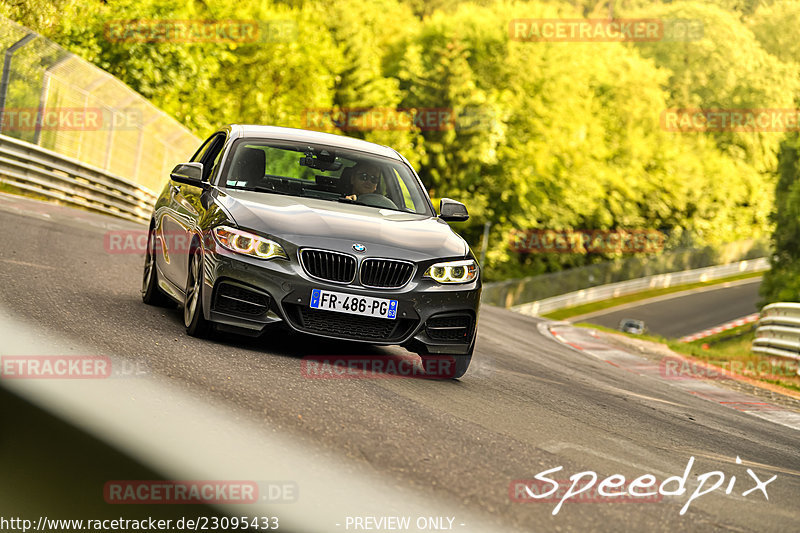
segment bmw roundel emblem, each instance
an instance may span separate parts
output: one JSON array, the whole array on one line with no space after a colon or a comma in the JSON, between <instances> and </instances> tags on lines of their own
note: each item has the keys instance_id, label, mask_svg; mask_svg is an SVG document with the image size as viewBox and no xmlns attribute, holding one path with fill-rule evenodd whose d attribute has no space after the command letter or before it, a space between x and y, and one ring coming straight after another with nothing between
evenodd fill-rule
<instances>
[{"instance_id":1,"label":"bmw roundel emblem","mask_svg":"<svg viewBox=\"0 0 800 533\"><path fill-rule=\"evenodd\" d=\"M358 252L359 253L363 253L366 251L366 247L362 244L358 243L354 243L352 247L353 247L354 251Z\"/></svg>"}]
</instances>

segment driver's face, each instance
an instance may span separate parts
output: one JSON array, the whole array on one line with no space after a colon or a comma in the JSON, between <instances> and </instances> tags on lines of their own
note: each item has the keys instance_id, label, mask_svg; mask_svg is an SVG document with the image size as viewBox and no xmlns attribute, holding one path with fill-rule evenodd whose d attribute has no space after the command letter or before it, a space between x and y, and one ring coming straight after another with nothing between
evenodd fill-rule
<instances>
[{"instance_id":1,"label":"driver's face","mask_svg":"<svg viewBox=\"0 0 800 533\"><path fill-rule=\"evenodd\" d=\"M356 168L352 180L354 194L358 195L375 193L379 179L380 173L379 169L377 167L370 165L361 165Z\"/></svg>"}]
</instances>

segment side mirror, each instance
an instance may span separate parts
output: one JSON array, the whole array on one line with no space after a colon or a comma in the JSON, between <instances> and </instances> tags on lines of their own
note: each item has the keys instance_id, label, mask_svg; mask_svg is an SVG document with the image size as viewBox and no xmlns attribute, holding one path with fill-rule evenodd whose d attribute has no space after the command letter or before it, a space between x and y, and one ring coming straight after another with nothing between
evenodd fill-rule
<instances>
[{"instance_id":1,"label":"side mirror","mask_svg":"<svg viewBox=\"0 0 800 533\"><path fill-rule=\"evenodd\" d=\"M200 187L204 186L202 179L203 171L203 164L198 162L192 162L179 164L173 169L170 175L170 178L177 182Z\"/></svg>"},{"instance_id":2,"label":"side mirror","mask_svg":"<svg viewBox=\"0 0 800 533\"><path fill-rule=\"evenodd\" d=\"M442 198L440 202L440 213L439 217L443 220L448 221L464 221L468 220L469 216L466 206L464 204L448 198Z\"/></svg>"}]
</instances>

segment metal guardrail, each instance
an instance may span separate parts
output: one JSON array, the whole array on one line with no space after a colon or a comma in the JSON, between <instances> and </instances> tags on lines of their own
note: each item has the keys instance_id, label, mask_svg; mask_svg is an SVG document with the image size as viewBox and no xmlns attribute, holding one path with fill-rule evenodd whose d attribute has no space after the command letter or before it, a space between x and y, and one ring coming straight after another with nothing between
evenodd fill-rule
<instances>
[{"instance_id":1,"label":"metal guardrail","mask_svg":"<svg viewBox=\"0 0 800 533\"><path fill-rule=\"evenodd\" d=\"M193 152L202 141L183 125L114 76L38 34L4 17L0 17L0 52L3 56L0 86L0 133L53 151L154 190L160 190L172 168Z\"/></svg>"},{"instance_id":2,"label":"metal guardrail","mask_svg":"<svg viewBox=\"0 0 800 533\"><path fill-rule=\"evenodd\" d=\"M565 308L608 299L655 288L663 288L690 283L707 281L749 272L765 271L769 269L769 263L767 258L759 258L729 264L657 275L616 283L598 286L532 302L513 306L511 310L524 314L534 316Z\"/></svg>"},{"instance_id":3,"label":"metal guardrail","mask_svg":"<svg viewBox=\"0 0 800 533\"><path fill-rule=\"evenodd\" d=\"M763 355L789 358L800 360L800 303L785 303L781 302L765 306L762 310L756 331L752 351Z\"/></svg>"},{"instance_id":4,"label":"metal guardrail","mask_svg":"<svg viewBox=\"0 0 800 533\"><path fill-rule=\"evenodd\" d=\"M760 238L736 241L720 245L672 249L653 254L640 254L533 276L485 283L481 295L481 303L508 308L595 287L654 276L721 265L726 265L745 260L754 260L771 254L769 240Z\"/></svg>"},{"instance_id":5,"label":"metal guardrail","mask_svg":"<svg viewBox=\"0 0 800 533\"><path fill-rule=\"evenodd\" d=\"M33 193L98 212L119 217L136 222L145 222L149 220L156 197L153 192L126 179L33 144L0 134L0 182Z\"/></svg>"}]
</instances>

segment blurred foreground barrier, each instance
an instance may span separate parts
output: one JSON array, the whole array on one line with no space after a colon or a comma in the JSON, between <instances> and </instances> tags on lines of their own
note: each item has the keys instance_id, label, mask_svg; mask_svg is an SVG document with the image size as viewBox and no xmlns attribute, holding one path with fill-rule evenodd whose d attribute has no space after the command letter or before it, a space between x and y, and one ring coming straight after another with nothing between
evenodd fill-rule
<instances>
[{"instance_id":1,"label":"blurred foreground barrier","mask_svg":"<svg viewBox=\"0 0 800 533\"><path fill-rule=\"evenodd\" d=\"M769 267L767 258L759 258L729 264L644 277L627 281L598 286L528 303L512 306L512 310L524 314L534 316L547 313L565 308L604 300L646 290L707 281L750 272L766 271Z\"/></svg>"},{"instance_id":2,"label":"blurred foreground barrier","mask_svg":"<svg viewBox=\"0 0 800 533\"><path fill-rule=\"evenodd\" d=\"M33 144L0 134L0 182L33 193L98 212L120 217L136 222L148 222L156 196L152 192L135 183Z\"/></svg>"},{"instance_id":3,"label":"blurred foreground barrier","mask_svg":"<svg viewBox=\"0 0 800 533\"><path fill-rule=\"evenodd\" d=\"M800 360L800 303L781 303L769 304L763 308L756 332L756 337L753 342L752 351L767 356L774 356L790 358Z\"/></svg>"}]
</instances>

